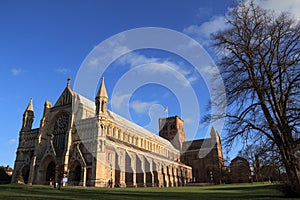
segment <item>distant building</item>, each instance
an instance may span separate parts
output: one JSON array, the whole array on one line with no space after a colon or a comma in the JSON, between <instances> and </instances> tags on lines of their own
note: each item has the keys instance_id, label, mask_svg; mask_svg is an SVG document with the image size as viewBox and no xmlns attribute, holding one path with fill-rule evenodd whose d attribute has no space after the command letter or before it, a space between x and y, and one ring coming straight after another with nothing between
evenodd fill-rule
<instances>
[{"instance_id":1,"label":"distant building","mask_svg":"<svg viewBox=\"0 0 300 200\"><path fill-rule=\"evenodd\" d=\"M16 182L21 175L25 183L34 184L50 184L54 182L61 182L62 179L67 180L69 185L75 185L101 187L111 187L115 186L126 187L154 186L163 187L182 186L197 179L197 181L211 181L207 176L207 170L212 171L215 180L220 180L217 171L222 164L223 157L220 137L213 128L211 135L212 139L203 140L203 145L197 143L195 150L188 147L193 141L185 142L184 122L177 116L158 120L161 130L159 136L145 129L107 109L108 97L103 78L94 102L73 91L70 86L69 79L67 86L53 107L49 101L45 102L43 115L39 128L32 129L34 114L33 105L31 100L23 115L23 120L13 173L12 182ZM196 150L213 144L212 152L201 162ZM194 161L190 159L191 154ZM218 144L214 146L213 142Z\"/></svg>"},{"instance_id":2,"label":"distant building","mask_svg":"<svg viewBox=\"0 0 300 200\"><path fill-rule=\"evenodd\" d=\"M255 173L255 181L261 182L266 181L272 182L275 181L281 181L283 180L282 173L280 171L280 167L278 165L274 164L270 164L268 165L264 165L259 167Z\"/></svg>"},{"instance_id":3,"label":"distant building","mask_svg":"<svg viewBox=\"0 0 300 200\"><path fill-rule=\"evenodd\" d=\"M230 170L231 182L234 183L248 183L251 178L251 173L249 163L246 159L238 156L231 161L230 166Z\"/></svg>"}]
</instances>

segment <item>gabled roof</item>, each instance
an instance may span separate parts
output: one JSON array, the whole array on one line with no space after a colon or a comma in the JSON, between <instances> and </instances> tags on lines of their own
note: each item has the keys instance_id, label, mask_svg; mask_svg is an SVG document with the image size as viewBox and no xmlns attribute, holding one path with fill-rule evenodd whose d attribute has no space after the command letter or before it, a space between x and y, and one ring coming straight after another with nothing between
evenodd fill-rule
<instances>
[{"instance_id":1,"label":"gabled roof","mask_svg":"<svg viewBox=\"0 0 300 200\"><path fill-rule=\"evenodd\" d=\"M183 144L182 149L185 150L189 151L190 150L197 150L205 148L211 148L215 145L216 141L216 137L220 137L218 133L213 126L212 128L211 126L210 134L210 138L199 139L197 140L187 141L183 142Z\"/></svg>"},{"instance_id":2,"label":"gabled roof","mask_svg":"<svg viewBox=\"0 0 300 200\"><path fill-rule=\"evenodd\" d=\"M89 108L95 111L96 107L94 102L87 98L75 92L73 92L75 99L77 100L84 105Z\"/></svg>"},{"instance_id":3,"label":"gabled roof","mask_svg":"<svg viewBox=\"0 0 300 200\"><path fill-rule=\"evenodd\" d=\"M69 82L61 95L55 104L55 106L58 106L70 104L72 103L72 100L73 92L69 84Z\"/></svg>"},{"instance_id":4,"label":"gabled roof","mask_svg":"<svg viewBox=\"0 0 300 200\"><path fill-rule=\"evenodd\" d=\"M183 142L182 149L185 150L197 150L201 148L204 141L204 139L198 139L200 140L187 141Z\"/></svg>"}]
</instances>

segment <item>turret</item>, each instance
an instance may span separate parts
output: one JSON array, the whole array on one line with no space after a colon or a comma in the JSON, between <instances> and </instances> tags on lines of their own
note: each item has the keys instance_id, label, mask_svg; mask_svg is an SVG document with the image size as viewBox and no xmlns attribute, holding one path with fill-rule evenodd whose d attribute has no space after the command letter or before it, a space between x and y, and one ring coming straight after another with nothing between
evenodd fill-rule
<instances>
[{"instance_id":1,"label":"turret","mask_svg":"<svg viewBox=\"0 0 300 200\"><path fill-rule=\"evenodd\" d=\"M32 125L34 118L34 113L32 101L32 98L31 98L29 103L23 115L23 118L22 129L20 130L25 131L30 130L32 129Z\"/></svg>"},{"instance_id":2,"label":"turret","mask_svg":"<svg viewBox=\"0 0 300 200\"><path fill-rule=\"evenodd\" d=\"M44 109L43 116L40 122L40 127L43 127L45 123L45 121L47 117L48 113L49 113L52 106L51 102L47 100L46 100L44 105Z\"/></svg>"},{"instance_id":3,"label":"turret","mask_svg":"<svg viewBox=\"0 0 300 200\"><path fill-rule=\"evenodd\" d=\"M214 127L211 127L211 130L210 135L212 140L218 143L222 142L221 141L220 135L219 135L218 131L216 131Z\"/></svg>"},{"instance_id":4,"label":"turret","mask_svg":"<svg viewBox=\"0 0 300 200\"><path fill-rule=\"evenodd\" d=\"M224 165L223 153L222 148L222 143L221 138L217 130L216 131L214 127L211 127L211 132L210 132L212 145L213 145L217 148L215 148L217 151L218 158L220 161L220 167L223 167Z\"/></svg>"},{"instance_id":5,"label":"turret","mask_svg":"<svg viewBox=\"0 0 300 200\"><path fill-rule=\"evenodd\" d=\"M43 117L48 113L52 106L51 102L47 100L46 100L44 104L44 108Z\"/></svg>"},{"instance_id":6,"label":"turret","mask_svg":"<svg viewBox=\"0 0 300 200\"><path fill-rule=\"evenodd\" d=\"M99 89L95 98L96 112L96 116L99 116L103 114L106 114L108 99L108 97L104 81L104 77L102 77L102 81Z\"/></svg>"}]
</instances>

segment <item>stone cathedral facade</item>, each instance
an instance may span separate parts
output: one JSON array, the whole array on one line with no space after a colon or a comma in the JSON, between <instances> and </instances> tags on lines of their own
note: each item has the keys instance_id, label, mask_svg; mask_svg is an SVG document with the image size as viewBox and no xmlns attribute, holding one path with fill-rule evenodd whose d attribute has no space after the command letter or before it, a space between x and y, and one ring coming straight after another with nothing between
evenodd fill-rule
<instances>
[{"instance_id":1,"label":"stone cathedral facade","mask_svg":"<svg viewBox=\"0 0 300 200\"><path fill-rule=\"evenodd\" d=\"M70 85L70 78L66 87L54 106L47 100L44 105L44 111L39 128L33 129L34 112L33 105L31 100L23 115L23 121L19 137L19 144L17 149L12 182L17 182L21 176L27 184L48 184L66 181L68 185L92 186L97 187L112 187L116 186L123 187L164 187L183 186L196 180L195 168L199 171L207 171L205 165L203 170L196 160L202 160L195 149L189 149L188 144L185 140L184 125L183 121L177 116L159 120L160 130L159 136L118 115L107 109L108 97L103 77L94 102L73 91ZM215 159L219 158L215 163L215 168L220 170L223 158L220 139L212 150L217 149L217 153L213 153ZM213 130L212 138L220 138L217 132ZM186 158L193 156L193 162Z\"/></svg>"}]
</instances>

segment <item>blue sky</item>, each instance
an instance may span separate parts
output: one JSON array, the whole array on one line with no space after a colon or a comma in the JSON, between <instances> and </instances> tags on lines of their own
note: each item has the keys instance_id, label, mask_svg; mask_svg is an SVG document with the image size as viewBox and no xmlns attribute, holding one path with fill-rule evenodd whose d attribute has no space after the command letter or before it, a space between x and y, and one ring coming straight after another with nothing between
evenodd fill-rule
<instances>
[{"instance_id":1,"label":"blue sky","mask_svg":"<svg viewBox=\"0 0 300 200\"><path fill-rule=\"evenodd\" d=\"M33 98L33 102L35 114L34 128L38 127L43 111L44 101L48 100L54 104L66 85L68 75L72 78L71 85L72 85L80 66L91 51L101 42L114 35L127 30L143 27L162 27L185 33L203 44L207 51L211 52L207 44L209 33L225 25L223 15L234 2L227 0L219 0L201 1L197 0L181 1L167 0L163 1L153 0L149 1L131 0L123 1L119 0L105 1L90 0L86 1L73 0L65 1L25 1L1 0L0 5L0 84L2 94L0 98L1 113L0 118L1 123L0 130L1 137L0 144L1 148L0 165L13 165L23 113L30 99ZM203 114L209 98L209 94L201 76L193 73L191 65L185 60L171 53L158 50L145 49L133 52L120 58L110 65L105 74L105 78L108 94L112 95L115 85L120 77L131 69L137 59L141 60L138 64L148 63L149 60L161 63L167 63L178 70L191 81L192 87L196 91L201 115ZM186 120L186 129L188 133L190 123L198 124L187 116L183 116L180 110L180 101L176 99L177 95L168 88L157 84L149 84L139 87L129 98L130 102L129 109L131 119L137 123L155 132L158 132L157 117L165 117L163 110L167 105L169 116L176 115L182 116ZM276 1L280 9L285 6L298 14L297 6L288 6L277 0L269 0L262 3L267 7L276 8L272 2ZM201 138L205 136L206 130L202 125L193 138ZM118 106L122 108L122 102L117 103L114 111L118 113ZM121 115L123 110L119 110Z\"/></svg>"}]
</instances>

